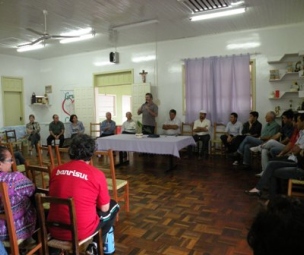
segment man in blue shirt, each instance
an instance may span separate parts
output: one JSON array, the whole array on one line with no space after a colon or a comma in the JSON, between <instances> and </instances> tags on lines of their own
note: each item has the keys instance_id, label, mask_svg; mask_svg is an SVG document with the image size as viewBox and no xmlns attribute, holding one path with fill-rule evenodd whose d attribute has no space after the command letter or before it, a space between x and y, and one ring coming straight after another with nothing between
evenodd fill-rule
<instances>
[{"instance_id":1,"label":"man in blue shirt","mask_svg":"<svg viewBox=\"0 0 304 255\"><path fill-rule=\"evenodd\" d=\"M115 122L111 120L111 114L112 113L108 112L106 114L106 120L102 121L100 125L100 137L114 135L116 126L116 124Z\"/></svg>"}]
</instances>

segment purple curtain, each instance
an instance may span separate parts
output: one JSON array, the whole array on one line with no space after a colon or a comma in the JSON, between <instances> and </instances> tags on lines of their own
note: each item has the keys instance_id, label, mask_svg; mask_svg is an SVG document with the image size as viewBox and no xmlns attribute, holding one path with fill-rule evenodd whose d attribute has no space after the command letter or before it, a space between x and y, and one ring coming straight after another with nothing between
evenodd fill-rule
<instances>
[{"instance_id":1,"label":"purple curtain","mask_svg":"<svg viewBox=\"0 0 304 255\"><path fill-rule=\"evenodd\" d=\"M236 112L239 116L240 121L245 122L248 118L251 107L250 84L250 73L249 69L250 57L248 53L247 55L203 58L197 59L185 59L186 77L186 122L192 122L199 118L199 112L202 108L207 111L207 118L214 122L218 122L227 123L231 112Z\"/></svg>"}]
</instances>

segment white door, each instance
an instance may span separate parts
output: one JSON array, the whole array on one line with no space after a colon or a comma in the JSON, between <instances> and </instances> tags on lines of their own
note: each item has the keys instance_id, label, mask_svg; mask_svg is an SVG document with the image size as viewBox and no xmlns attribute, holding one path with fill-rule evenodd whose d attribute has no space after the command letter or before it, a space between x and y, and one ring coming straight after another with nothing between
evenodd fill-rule
<instances>
[{"instance_id":1,"label":"white door","mask_svg":"<svg viewBox=\"0 0 304 255\"><path fill-rule=\"evenodd\" d=\"M90 134L90 122L95 122L95 108L94 91L93 87L88 87L86 88L75 88L74 90L75 106L75 113L78 117L79 120L82 121L85 127L85 132L86 134Z\"/></svg>"},{"instance_id":2,"label":"white door","mask_svg":"<svg viewBox=\"0 0 304 255\"><path fill-rule=\"evenodd\" d=\"M144 103L145 103L145 94L147 93L151 93L151 87L150 83L141 83L137 84L132 84L132 109L133 119L136 121L138 121L139 119L140 123L142 119L141 115L138 115L137 112L138 108Z\"/></svg>"}]
</instances>

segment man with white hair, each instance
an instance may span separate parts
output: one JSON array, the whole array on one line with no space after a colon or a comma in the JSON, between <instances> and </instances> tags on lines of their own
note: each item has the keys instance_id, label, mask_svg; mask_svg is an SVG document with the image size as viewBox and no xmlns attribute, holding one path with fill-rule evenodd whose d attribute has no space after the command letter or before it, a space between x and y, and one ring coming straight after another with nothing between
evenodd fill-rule
<instances>
[{"instance_id":1,"label":"man with white hair","mask_svg":"<svg viewBox=\"0 0 304 255\"><path fill-rule=\"evenodd\" d=\"M207 159L209 155L208 153L209 149L210 134L209 132L211 128L211 124L210 120L206 119L207 112L204 110L200 110L199 115L199 119L198 119L194 122L193 131L195 134L193 137L196 142L202 141L202 146L201 151L198 143L198 160L202 159L203 156ZM192 154L192 145L188 146L188 156L189 158Z\"/></svg>"}]
</instances>

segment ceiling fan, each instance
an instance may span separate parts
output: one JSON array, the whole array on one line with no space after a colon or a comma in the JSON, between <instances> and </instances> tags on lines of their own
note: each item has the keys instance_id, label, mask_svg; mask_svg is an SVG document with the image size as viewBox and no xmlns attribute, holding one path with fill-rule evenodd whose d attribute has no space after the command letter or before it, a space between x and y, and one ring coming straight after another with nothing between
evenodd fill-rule
<instances>
[{"instance_id":1,"label":"ceiling fan","mask_svg":"<svg viewBox=\"0 0 304 255\"><path fill-rule=\"evenodd\" d=\"M31 42L24 44L18 45L18 47L29 46L35 45L41 42L45 43L46 40L53 39L63 39L74 38L78 38L83 35L52 35L47 32L47 21L46 17L48 13L47 10L43 10L44 20L44 32L40 32L30 28L27 28L27 30L31 32L40 36L39 38ZM94 32L95 31L90 32L93 34Z\"/></svg>"}]
</instances>

